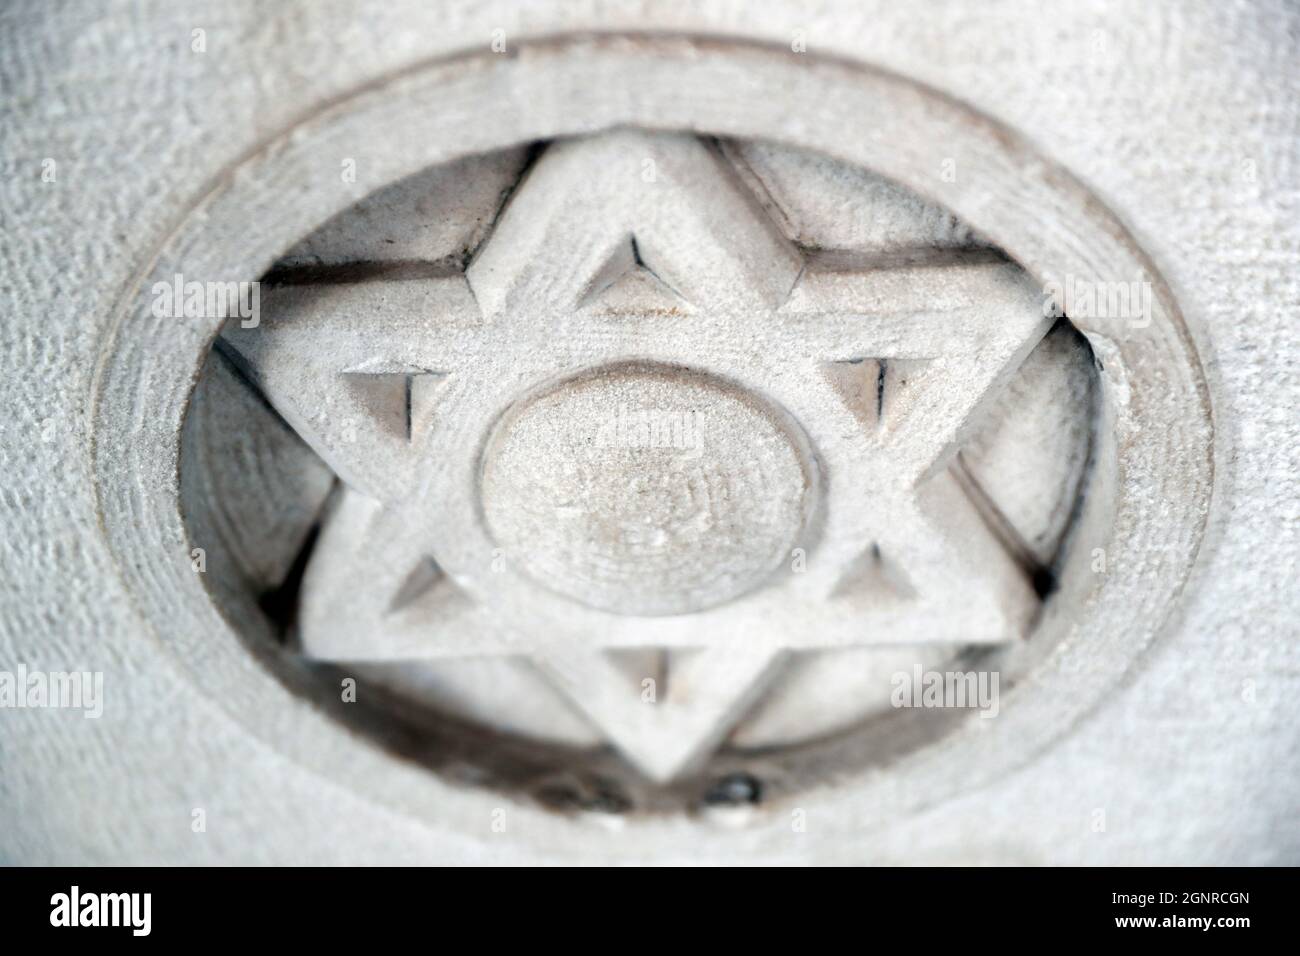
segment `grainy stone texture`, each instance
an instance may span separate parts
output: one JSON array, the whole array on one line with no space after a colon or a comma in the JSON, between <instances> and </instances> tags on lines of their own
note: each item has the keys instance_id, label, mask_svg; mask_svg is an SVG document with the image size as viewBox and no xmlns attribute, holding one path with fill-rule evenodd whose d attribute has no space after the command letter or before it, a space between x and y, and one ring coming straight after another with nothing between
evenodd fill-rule
<instances>
[{"instance_id":1,"label":"grainy stone texture","mask_svg":"<svg viewBox=\"0 0 1300 956\"><path fill-rule=\"evenodd\" d=\"M625 135L564 151L580 163L577 191L560 189L533 172L516 189L502 190L503 173L520 174L519 150L454 163L403 179L330 220L297 248L329 250L328 256L289 253L272 272L295 286L310 308L300 319L280 294L269 294L259 328L244 334L233 321L189 413L196 451L182 491L197 545L207 543L209 523L225 545L209 564L216 593L264 592L280 584L320 506L322 490L285 466L313 458L251 389L232 390L231 361L270 375L271 397L293 419L329 408L357 445L366 430L385 431L397 444L357 446L391 476L414 451L420 461L450 457L438 423L468 419L487 392L484 369L462 363L454 375L471 383L468 392L447 389L446 374L376 373L402 344L347 304L342 321L366 332L360 364L323 350L333 298L359 303L345 286L366 283L379 298L389 283L454 280L467 248L482 258L483 224L498 220L503 201L549 189L564 212L571 191L588 206L556 246L570 250L612 216L619 192L655 196L674 189L685 173L665 146ZM522 413L537 425L517 447L506 481L480 486L480 498L500 552L491 563L531 562L560 593L616 587L604 604L687 610L666 575L697 594L718 572L709 559L728 552L753 565L808 566L809 555L786 540L769 558L763 554L762 509L782 501L755 452L770 444L733 415L717 415L709 407L736 389L670 389L671 375L577 375L597 401L573 402L566 385ZM389 535L371 556L360 545L349 507L335 507L306 568L305 602L323 598L323 621L350 638L343 648L351 669L412 702L467 716L500 731L595 747L605 738L575 701L567 704L526 657L426 657L449 637L438 619L443 609L472 607L461 581L449 578L421 525L442 512L420 507L395 527L418 555L416 568L396 567L397 592L387 596L373 572L401 560L404 548ZM936 668L960 655L971 612L948 581L918 594L899 555L863 537L831 600L851 609L856 632L876 646L800 653L780 665L752 711L740 713L730 741L744 749L805 741L890 713L891 677L921 661ZM697 197L701 209L739 182L766 214L749 218L750 227L774 227L816 264L833 250L841 268L867 272L862 292L928 262L915 279L939 278L963 261L1003 269L949 214L874 174L803 151L725 141L704 177L717 187ZM975 424L972 438L951 466L1028 565L1053 566L1085 476L1095 415L1093 359L1078 333L1060 324L1039 344ZM898 418L933 391L954 386L929 360L798 361L818 346L810 328L792 325L784 346L759 348L760 317L744 310L733 330L750 362L771 351L808 395L828 385L853 417L841 424L864 439L883 430L884 444L858 465L842 461L816 481L850 491L835 507L837 523L868 519L886 503L860 465L897 460ZM593 286L557 309L574 343L600 329L622 348L645 326L649 348L669 348L683 324L710 328L707 343L691 343L682 360L705 367L725 334L726 314L703 315L647 268L664 240L645 230L619 235ZM644 649L616 653L624 696L640 713L647 678L670 707L670 685L689 679L699 655ZM915 615L886 627L866 619L874 606L897 608L901 598L917 613L936 600L959 608L957 628L925 628ZM446 331L394 303L404 337L425 340L431 362L446 370ZM790 594L803 633L828 636L820 620L824 597ZM394 642L391 617L397 609L420 630L416 642ZM611 174L622 187L602 205L590 203L592 183ZM667 236L680 247L714 241L710 229L691 237L670 220ZM591 647L609 627L604 619L588 617L577 643ZM357 597L376 590L378 621L354 617ZM503 608L513 603L496 574L497 587L476 599ZM515 614L535 631L536 601L525 594ZM718 638L717 627L700 625L689 636L703 646ZM980 540L975 551L1005 562L997 540ZM529 499L527 532L518 529L519 491ZM307 387L319 357L326 358L321 390ZM527 353L546 353L553 336L545 331ZM401 241L435 232L455 243ZM518 332L502 345L519 365ZM711 688L696 680L694 696L717 700ZM306 434L321 444L321 426L308 421ZM595 348L572 353L588 369ZM1036 317L1042 305L1037 293L1024 308ZM549 165L550 146L529 151ZM962 494L950 503L967 510L974 504ZM362 402L338 408L348 393ZM469 617L458 628L482 629Z\"/></svg>"},{"instance_id":2,"label":"grainy stone texture","mask_svg":"<svg viewBox=\"0 0 1300 956\"><path fill-rule=\"evenodd\" d=\"M1093 421L1090 357L1041 344L1054 322L1044 314L1042 292L1021 270L977 246L954 247L952 217L872 175L805 153L768 183L827 203L802 207L797 231L765 185L750 193L746 166L697 136L621 129L545 144L500 213L499 188L456 188L473 166L407 179L332 221L302 244L354 253L338 270L272 270L295 281L271 295L259 325L228 321L220 347L350 487L330 511L305 572L294 645L315 661L390 662L405 682L438 660L527 655L644 774L661 781L696 772L798 650L804 657L862 646L1017 644L1041 606L1031 575L991 532L950 471L968 428L1032 420L1010 452L971 450L987 489L1041 515L1012 534L1037 539L1056 510L1071 514L1080 484L1069 478L1087 458ZM833 687L787 681L781 696L803 696L803 720L787 718L786 736L812 738L850 722L840 711L888 702L889 679L841 654ZM402 219L496 223L463 272L418 249L393 269L374 261L373 207L389 208L383 231L418 231ZM205 493L243 500L248 479L209 454L193 464L214 477ZM851 234L865 215L909 236L906 247L873 231ZM1019 408L1010 379L1044 392L1036 406ZM827 179L854 182L843 209L824 193ZM250 509L251 540L265 536L266 516ZM490 185L502 163L496 156L482 164ZM448 195L402 200L432 186ZM218 506L212 524L231 524Z\"/></svg>"},{"instance_id":3,"label":"grainy stone texture","mask_svg":"<svg viewBox=\"0 0 1300 956\"><path fill-rule=\"evenodd\" d=\"M106 321L122 289L215 176L271 134L342 93L436 54L487 47L496 28L512 39L594 29L650 29L747 36L785 46L798 34L810 51L874 63L953 95L1008 124L1086 183L1122 219L1171 284L1208 370L1216 417L1215 496L1205 545L1179 612L1128 679L1066 737L1009 776L851 839L813 814L805 834L698 842L691 857L853 862L1296 863L1300 858L1296 701L1300 699L1295 580L1300 433L1294 311L1299 302L1297 13L1286 4L943 2L920 14L891 3L611 3L383 3L359 18L348 4L18 4L0 18L5 115L3 214L4 381L0 664L105 671L105 717L93 722L75 712L0 710L0 860L25 863L479 861L536 859L534 844L513 834L437 829L335 786L253 737L180 678L121 585L95 515L88 412ZM626 857L619 834L591 831L587 858ZM191 831L192 809L207 810L207 832ZM206 29L207 53L190 49L193 29ZM43 160L58 163L55 182L41 181Z\"/></svg>"}]
</instances>

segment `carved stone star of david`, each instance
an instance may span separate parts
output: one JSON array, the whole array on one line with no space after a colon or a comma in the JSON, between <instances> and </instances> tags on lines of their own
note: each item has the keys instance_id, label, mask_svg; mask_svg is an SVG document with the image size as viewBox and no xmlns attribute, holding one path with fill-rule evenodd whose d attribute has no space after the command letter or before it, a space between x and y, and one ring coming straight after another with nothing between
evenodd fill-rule
<instances>
[{"instance_id":1,"label":"carved stone star of david","mask_svg":"<svg viewBox=\"0 0 1300 956\"><path fill-rule=\"evenodd\" d=\"M350 283L279 285L266 296L261 327L226 329L225 343L276 409L338 474L345 487L328 515L304 579L298 629L303 653L321 660L370 661L481 655L526 655L645 775L663 782L688 771L713 750L777 674L788 652L902 643L992 644L1022 637L1041 602L1020 568L989 536L948 468L988 403L1050 326L1038 293L1014 265L992 255L885 262L843 261L798 248L783 236L733 165L714 147L692 136L619 131L551 144L534 164L465 270L413 268Z\"/></svg>"}]
</instances>

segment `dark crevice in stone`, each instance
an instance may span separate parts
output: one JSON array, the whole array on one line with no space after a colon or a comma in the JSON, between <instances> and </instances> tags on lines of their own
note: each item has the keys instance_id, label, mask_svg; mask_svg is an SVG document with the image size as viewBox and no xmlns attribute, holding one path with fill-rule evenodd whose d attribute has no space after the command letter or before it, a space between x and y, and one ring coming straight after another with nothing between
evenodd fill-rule
<instances>
[{"instance_id":1,"label":"dark crevice in stone","mask_svg":"<svg viewBox=\"0 0 1300 956\"><path fill-rule=\"evenodd\" d=\"M877 423L883 422L883 412L887 363L885 359L880 359L878 363L878 369L876 387L876 417Z\"/></svg>"},{"instance_id":2,"label":"dark crevice in stone","mask_svg":"<svg viewBox=\"0 0 1300 956\"><path fill-rule=\"evenodd\" d=\"M258 605L276 629L283 641L291 631L296 622L299 604L299 599L305 572L319 537L321 525L318 520L309 530L299 551L281 583L258 596Z\"/></svg>"},{"instance_id":3,"label":"dark crevice in stone","mask_svg":"<svg viewBox=\"0 0 1300 956\"><path fill-rule=\"evenodd\" d=\"M1022 535L967 467L960 452L951 468L958 485L989 531L1024 574L1040 599L1045 599L1057 586L1054 572L1040 561Z\"/></svg>"},{"instance_id":4,"label":"dark crevice in stone","mask_svg":"<svg viewBox=\"0 0 1300 956\"><path fill-rule=\"evenodd\" d=\"M530 144L517 178L507 188L503 190L493 217L474 248L466 250L461 258L461 271L465 271L481 249L485 248L495 233L496 229L514 197L531 174L541 156L549 145L548 141L538 141Z\"/></svg>"},{"instance_id":5,"label":"dark crevice in stone","mask_svg":"<svg viewBox=\"0 0 1300 956\"><path fill-rule=\"evenodd\" d=\"M303 285L324 285L353 284L371 281L394 281L447 278L461 275L463 271L458 256L438 261L410 260L380 261L357 261L335 264L324 264L293 266L274 266L261 280L270 288Z\"/></svg>"}]
</instances>

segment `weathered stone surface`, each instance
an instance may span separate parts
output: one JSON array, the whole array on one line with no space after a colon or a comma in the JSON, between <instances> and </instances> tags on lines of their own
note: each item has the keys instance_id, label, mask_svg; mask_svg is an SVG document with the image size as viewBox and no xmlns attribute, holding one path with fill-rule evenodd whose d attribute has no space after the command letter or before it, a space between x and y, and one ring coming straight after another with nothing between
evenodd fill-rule
<instances>
[{"instance_id":1,"label":"weathered stone surface","mask_svg":"<svg viewBox=\"0 0 1300 956\"><path fill-rule=\"evenodd\" d=\"M39 711L0 711L0 816L0 857L10 862L319 862L678 858L902 862L1296 862L1293 780L1297 653L1294 618L1297 447L1294 315L1297 288L1295 13L1286 5L1000 3L945 6L942 16L920 17L892 3L657 4L594 2L569 5L384 3L365 21L321 5L231 5L23 6L8 11L4 85L16 105L5 121L3 228L5 399L10 413L0 445L5 533L0 668L20 661L105 671L107 701L103 719ZM225 703L198 694L171 654L194 637L147 623L103 534L94 481L114 460L92 458L95 399L116 302L171 230L239 158L315 107L427 57L485 48L498 27L512 42L588 29L648 29L745 36L786 48L797 32L810 50L875 64L958 98L1019 132L1112 208L1168 282L1208 372L1215 417L1213 510L1195 570L1173 615L1122 684L1056 743L984 787L875 826L845 825L844 806L809 806L808 832L793 836L783 818L701 840L698 820L571 841L567 824L519 809L509 839L499 839L450 793L438 792L439 825L335 785L253 736ZM337 180L342 154L319 157L346 203L383 184ZM292 742L303 725L297 714L269 720L266 733ZM121 429L146 434L150 423L122 412ZM206 29L208 53L190 48L191 30ZM190 813L207 809L207 833L192 832ZM41 181L43 160L57 162L57 179ZM250 207L246 227L256 239L259 209ZM181 536L153 542L184 554ZM151 478L139 475L138 497L150 495ZM246 684L263 679L249 661ZM939 175L944 155L925 157Z\"/></svg>"}]
</instances>

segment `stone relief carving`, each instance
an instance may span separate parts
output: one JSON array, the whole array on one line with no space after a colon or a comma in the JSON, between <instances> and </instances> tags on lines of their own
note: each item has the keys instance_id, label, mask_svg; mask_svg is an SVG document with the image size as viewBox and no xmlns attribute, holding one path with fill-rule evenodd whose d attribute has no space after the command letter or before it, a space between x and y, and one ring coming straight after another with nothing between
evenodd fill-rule
<instances>
[{"instance_id":1,"label":"stone relief carving","mask_svg":"<svg viewBox=\"0 0 1300 956\"><path fill-rule=\"evenodd\" d=\"M183 42L186 5L79 17L78 3L8 17L17 52L0 63L13 102L6 126L6 340L5 523L13 589L0 635L0 810L0 858L22 862L457 862L1202 862L1279 861L1295 855L1284 778L1292 759L1289 453L1285 326L1293 216L1286 216L1288 31L1277 7L1153 3L1107 22L1100 8L949 5L935 18L886 4L519 4L491 41L476 9L392 0L362 24L337 5L229 6L201 49ZM91 668L94 720L10 707L9 686L60 665ZM67 788L68 767L92 768L94 787Z\"/></svg>"},{"instance_id":2,"label":"stone relief carving","mask_svg":"<svg viewBox=\"0 0 1300 956\"><path fill-rule=\"evenodd\" d=\"M789 745L868 720L888 699L895 673L1030 638L1087 471L1094 418L1089 349L1066 322L1057 323L1031 279L950 216L872 174L797 151L683 135L625 130L565 140L430 170L368 199L303 241L272 270L260 324L228 322L209 374L240 377L276 410L268 431L293 430L340 481L327 504L317 482L308 494L324 511L306 563L289 642L307 659L363 667L404 702L457 711L525 736L587 747L613 745L640 776L663 785L699 770L719 747ZM264 520L254 508L246 521L238 534L261 536Z\"/></svg>"}]
</instances>

